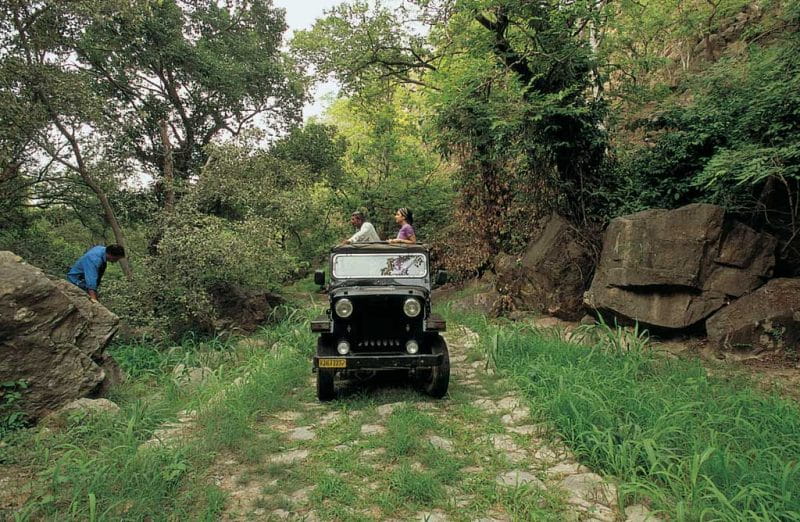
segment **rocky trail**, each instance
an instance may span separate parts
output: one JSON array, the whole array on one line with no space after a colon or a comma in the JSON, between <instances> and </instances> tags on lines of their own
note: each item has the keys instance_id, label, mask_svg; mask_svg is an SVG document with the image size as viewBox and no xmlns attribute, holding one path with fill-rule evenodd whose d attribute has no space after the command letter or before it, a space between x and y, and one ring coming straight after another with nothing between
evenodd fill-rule
<instances>
[{"instance_id":1,"label":"rocky trail","mask_svg":"<svg viewBox=\"0 0 800 522\"><path fill-rule=\"evenodd\" d=\"M361 385L340 391L340 400L319 404L313 396L313 384L294 390L298 406L260 420L255 432L277 450L253 461L244 447L218 457L208 479L228 494L223 520L265 519L270 520L420 520L437 521L572 520L625 521L656 520L643 506L628 507L623 513L618 509L615 486L578 463L550 430L534 417L506 380L498 378L476 351L477 335L461 326L446 334L452 361L451 389L447 399L435 401L402 387L379 386L363 394Z\"/></svg>"}]
</instances>

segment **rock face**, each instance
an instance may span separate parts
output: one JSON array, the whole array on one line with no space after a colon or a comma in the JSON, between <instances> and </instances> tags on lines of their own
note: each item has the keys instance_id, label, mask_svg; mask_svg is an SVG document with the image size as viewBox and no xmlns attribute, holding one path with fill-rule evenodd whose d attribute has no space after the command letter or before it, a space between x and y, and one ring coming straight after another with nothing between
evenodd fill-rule
<instances>
[{"instance_id":1,"label":"rock face","mask_svg":"<svg viewBox=\"0 0 800 522\"><path fill-rule=\"evenodd\" d=\"M496 315L501 296L495 291L491 282L483 279L472 281L462 289L462 295L451 304L453 310L461 312L467 312L480 313L484 315L491 316Z\"/></svg>"},{"instance_id":2,"label":"rock face","mask_svg":"<svg viewBox=\"0 0 800 522\"><path fill-rule=\"evenodd\" d=\"M650 210L612 219L605 234L600 262L590 289L585 295L585 303L592 308L609 311L619 316L651 326L673 329L679 329L698 324L732 299L750 292L762 285L771 274L775 263L776 239L725 217L724 209L715 205L693 204L674 210Z\"/></svg>"},{"instance_id":3,"label":"rock face","mask_svg":"<svg viewBox=\"0 0 800 522\"><path fill-rule=\"evenodd\" d=\"M500 255L495 262L495 269L497 273L497 290L509 298L515 309L534 311L551 315L568 320L579 320L585 313L583 305L583 296L588 286L594 265L590 251L581 241L574 228L560 216L553 214L548 220L541 234L529 243L524 253L520 256Z\"/></svg>"},{"instance_id":4,"label":"rock face","mask_svg":"<svg viewBox=\"0 0 800 522\"><path fill-rule=\"evenodd\" d=\"M728 350L736 349L756 352L800 347L800 278L783 278L772 280L752 293L741 298L723 308L707 320L706 325L709 341L718 348Z\"/></svg>"},{"instance_id":5,"label":"rock face","mask_svg":"<svg viewBox=\"0 0 800 522\"><path fill-rule=\"evenodd\" d=\"M29 418L36 419L76 399L98 392L107 378L102 366L111 367L104 350L118 329L118 318L101 305L90 301L83 291L65 281L50 280L41 270L26 263L18 256L6 251L0 253L0 381L26 380L28 385L20 405Z\"/></svg>"}]
</instances>

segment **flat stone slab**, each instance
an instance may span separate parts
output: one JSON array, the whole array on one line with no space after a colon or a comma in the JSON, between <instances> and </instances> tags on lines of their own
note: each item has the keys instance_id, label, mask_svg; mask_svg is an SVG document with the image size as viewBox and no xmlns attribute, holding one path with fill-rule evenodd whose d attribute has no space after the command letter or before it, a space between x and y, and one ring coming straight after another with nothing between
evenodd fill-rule
<instances>
[{"instance_id":1,"label":"flat stone slab","mask_svg":"<svg viewBox=\"0 0 800 522\"><path fill-rule=\"evenodd\" d=\"M625 508L625 522L662 522L662 519L652 514L648 508L642 505L633 505Z\"/></svg>"},{"instance_id":2,"label":"flat stone slab","mask_svg":"<svg viewBox=\"0 0 800 522\"><path fill-rule=\"evenodd\" d=\"M540 425L522 425L518 426L510 426L505 429L508 431L516 434L523 435L540 435L546 432L546 428Z\"/></svg>"},{"instance_id":3,"label":"flat stone slab","mask_svg":"<svg viewBox=\"0 0 800 522\"><path fill-rule=\"evenodd\" d=\"M471 403L481 409L490 414L500 413L501 409L495 402L489 399L479 399Z\"/></svg>"},{"instance_id":4,"label":"flat stone slab","mask_svg":"<svg viewBox=\"0 0 800 522\"><path fill-rule=\"evenodd\" d=\"M323 426L331 424L335 422L340 419L342 415L340 411L331 411L321 416L317 423L318 424Z\"/></svg>"},{"instance_id":5,"label":"flat stone slab","mask_svg":"<svg viewBox=\"0 0 800 522\"><path fill-rule=\"evenodd\" d=\"M493 446L497 449L502 451L511 452L518 452L522 450L515 442L511 436L503 434L494 434L490 436L490 440Z\"/></svg>"},{"instance_id":6,"label":"flat stone slab","mask_svg":"<svg viewBox=\"0 0 800 522\"><path fill-rule=\"evenodd\" d=\"M309 450L293 450L274 455L270 458L270 462L280 464L289 464L305 460L309 454Z\"/></svg>"},{"instance_id":7,"label":"flat stone slab","mask_svg":"<svg viewBox=\"0 0 800 522\"><path fill-rule=\"evenodd\" d=\"M503 410L514 410L519 408L524 407L519 398L512 396L507 396L498 401L497 406Z\"/></svg>"},{"instance_id":8,"label":"flat stone slab","mask_svg":"<svg viewBox=\"0 0 800 522\"><path fill-rule=\"evenodd\" d=\"M283 421L294 421L300 418L302 415L301 413L293 411L284 411L276 414L275 413L275 417Z\"/></svg>"},{"instance_id":9,"label":"flat stone slab","mask_svg":"<svg viewBox=\"0 0 800 522\"><path fill-rule=\"evenodd\" d=\"M449 452L453 450L453 442L447 439L434 435L428 439L431 444L435 447Z\"/></svg>"},{"instance_id":10,"label":"flat stone slab","mask_svg":"<svg viewBox=\"0 0 800 522\"><path fill-rule=\"evenodd\" d=\"M363 457L368 458L384 455L386 453L386 449L384 448L375 448L371 449L365 450L361 453Z\"/></svg>"},{"instance_id":11,"label":"flat stone slab","mask_svg":"<svg viewBox=\"0 0 800 522\"><path fill-rule=\"evenodd\" d=\"M496 479L496 483L500 485L507 486L516 487L524 485L532 485L539 489L546 489L545 484L538 478L534 475L528 472L519 470L513 470L499 475Z\"/></svg>"},{"instance_id":12,"label":"flat stone slab","mask_svg":"<svg viewBox=\"0 0 800 522\"><path fill-rule=\"evenodd\" d=\"M396 403L385 404L377 408L378 414L383 417L387 416L393 413L393 411L405 403L399 402L394 402Z\"/></svg>"},{"instance_id":13,"label":"flat stone slab","mask_svg":"<svg viewBox=\"0 0 800 522\"><path fill-rule=\"evenodd\" d=\"M589 469L575 462L561 462L545 470L547 475L553 477L562 477L568 475L573 475L590 472Z\"/></svg>"},{"instance_id":14,"label":"flat stone slab","mask_svg":"<svg viewBox=\"0 0 800 522\"><path fill-rule=\"evenodd\" d=\"M567 492L569 496L568 503L585 506L586 504L599 503L606 505L612 505L616 503L617 494L615 486L607 482L600 476L594 473L579 473L581 474L570 475L566 477L559 482L559 486Z\"/></svg>"},{"instance_id":15,"label":"flat stone slab","mask_svg":"<svg viewBox=\"0 0 800 522\"><path fill-rule=\"evenodd\" d=\"M297 441L304 441L316 439L316 435L308 426L304 426L293 429L288 432L288 436L290 440Z\"/></svg>"},{"instance_id":16,"label":"flat stone slab","mask_svg":"<svg viewBox=\"0 0 800 522\"><path fill-rule=\"evenodd\" d=\"M521 407L513 410L512 412L502 416L501 422L506 425L512 425L517 424L520 422L528 420L530 415L530 410L526 407Z\"/></svg>"},{"instance_id":17,"label":"flat stone slab","mask_svg":"<svg viewBox=\"0 0 800 522\"><path fill-rule=\"evenodd\" d=\"M386 428L381 425L372 425L366 424L368 425L362 425L361 429L361 433L366 436L376 435L380 435L386 433Z\"/></svg>"}]
</instances>

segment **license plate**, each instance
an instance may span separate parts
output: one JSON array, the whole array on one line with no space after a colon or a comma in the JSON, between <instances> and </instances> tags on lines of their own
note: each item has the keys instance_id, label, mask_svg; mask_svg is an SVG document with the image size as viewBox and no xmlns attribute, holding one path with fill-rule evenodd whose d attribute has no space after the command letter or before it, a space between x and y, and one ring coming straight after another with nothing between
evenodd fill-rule
<instances>
[{"instance_id":1,"label":"license plate","mask_svg":"<svg viewBox=\"0 0 800 522\"><path fill-rule=\"evenodd\" d=\"M346 368L346 359L342 358L338 358L336 359L319 359L319 368Z\"/></svg>"}]
</instances>

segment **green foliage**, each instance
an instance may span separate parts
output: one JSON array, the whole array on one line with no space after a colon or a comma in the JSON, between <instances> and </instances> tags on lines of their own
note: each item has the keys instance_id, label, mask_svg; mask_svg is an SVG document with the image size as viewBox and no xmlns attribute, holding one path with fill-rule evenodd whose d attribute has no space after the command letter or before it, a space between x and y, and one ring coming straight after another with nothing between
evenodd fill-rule
<instances>
[{"instance_id":1,"label":"green foliage","mask_svg":"<svg viewBox=\"0 0 800 522\"><path fill-rule=\"evenodd\" d=\"M152 326L178 336L187 331L215 332L218 314L214 301L215 293L233 287L275 290L293 265L290 257L277 245L271 221L265 218L254 218L238 222L231 222L217 217L200 214L190 208L182 207L170 220L158 246L158 254L144 259L132 281L119 281L107 290L112 309L125 316L130 324L137 326Z\"/></svg>"},{"instance_id":2,"label":"green foliage","mask_svg":"<svg viewBox=\"0 0 800 522\"><path fill-rule=\"evenodd\" d=\"M289 405L290 392L305 381L308 373L307 348L312 342L307 315L294 315L277 327L261 332L259 337L267 347L279 341L285 350L269 351L261 345L237 345L231 342L187 343L165 351L146 345L115 345L110 350L124 365L128 378L115 392L114 399L122 410L119 414L98 414L69 418L65 427L41 433L23 432L9 442L8 448L16 460L32 471L32 493L25 505L13 515L22 520L56 519L65 520L218 519L225 506L225 492L208 484L208 474L221 447L256 451L264 441L254 436L251 427L253 419ZM197 410L196 429L189 430L179 444L144 444L164 422L172 421L183 410ZM172 381L172 369L179 362L210 367L214 373L206 381L188 390L177 388Z\"/></svg>"},{"instance_id":3,"label":"green foliage","mask_svg":"<svg viewBox=\"0 0 800 522\"><path fill-rule=\"evenodd\" d=\"M720 60L686 84L694 95L691 104L675 99L666 100L661 115L639 123L653 143L652 147L630 149L619 154L616 170L616 187L611 188L616 207L612 214L618 214L654 207L674 207L699 200L720 204L757 224L765 226L780 237L794 237L798 212L795 202L800 186L800 128L797 117L800 112L800 85L797 65L800 51L796 35L791 34L767 48L753 46L743 57Z\"/></svg>"},{"instance_id":4,"label":"green foliage","mask_svg":"<svg viewBox=\"0 0 800 522\"><path fill-rule=\"evenodd\" d=\"M389 89L382 93L356 99L341 99L334 103L325 114L326 120L334 124L342 137L347 140L347 150L343 158L343 167L346 175L335 187L336 203L341 221L345 221L353 210L362 210L375 227L380 237L386 239L395 237L398 228L393 218L397 208L408 207L414 212L414 226L419 242L429 242L438 240L442 228L449 220L454 193L450 176L437 154L424 140L424 130L416 118L420 114L419 99L412 94L406 94L398 89ZM348 236L350 231L346 228L340 231L340 240Z\"/></svg>"},{"instance_id":5,"label":"green foliage","mask_svg":"<svg viewBox=\"0 0 800 522\"><path fill-rule=\"evenodd\" d=\"M265 118L273 130L284 129L297 121L304 97L304 81L292 60L280 51L282 35L286 28L283 12L264 0L251 0L223 6L212 0L193 2L191 6L172 0L154 2L143 0L125 6L94 4L73 43L81 66L92 80L95 91L108 102L104 105L105 130L113 137L117 151L140 162L145 168L160 171L163 167L163 150L159 133L159 120L167 119L175 147L173 152L177 176L187 178L197 172L206 159L204 148L221 134L236 135L252 125L255 117Z\"/></svg>"},{"instance_id":6,"label":"green foliage","mask_svg":"<svg viewBox=\"0 0 800 522\"><path fill-rule=\"evenodd\" d=\"M683 519L741 520L742 516L755 520L794 519L800 497L798 488L800 447L793 435L800 427L800 411L794 402L756 392L748 383L710 376L699 362L660 358L650 351L642 335L601 326L585 332L587 345L570 344L525 325L492 325L479 318L460 318L481 334L482 343L499 369L515 379L531 399L531 406L549 419L580 460L592 468L621 478L619 489L623 506L648 501L656 509Z\"/></svg>"},{"instance_id":7,"label":"green foliage","mask_svg":"<svg viewBox=\"0 0 800 522\"><path fill-rule=\"evenodd\" d=\"M9 433L18 430L26 425L26 421L25 414L18 409L18 404L23 396L24 391L28 386L27 380L17 380L15 381L0 382L0 440L4 438Z\"/></svg>"}]
</instances>

